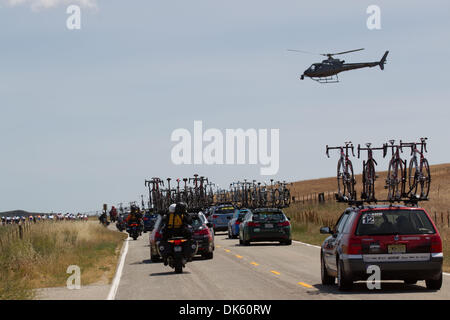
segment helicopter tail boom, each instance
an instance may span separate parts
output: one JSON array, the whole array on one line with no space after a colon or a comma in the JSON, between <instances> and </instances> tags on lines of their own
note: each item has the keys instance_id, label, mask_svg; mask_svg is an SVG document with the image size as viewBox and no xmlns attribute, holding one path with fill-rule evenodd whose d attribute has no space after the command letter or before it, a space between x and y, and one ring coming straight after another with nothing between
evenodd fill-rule
<instances>
[{"instance_id":1,"label":"helicopter tail boom","mask_svg":"<svg viewBox=\"0 0 450 320\"><path fill-rule=\"evenodd\" d=\"M379 63L379 66L381 70L384 70L384 64L386 63L386 59L388 55L389 51L386 51Z\"/></svg>"}]
</instances>

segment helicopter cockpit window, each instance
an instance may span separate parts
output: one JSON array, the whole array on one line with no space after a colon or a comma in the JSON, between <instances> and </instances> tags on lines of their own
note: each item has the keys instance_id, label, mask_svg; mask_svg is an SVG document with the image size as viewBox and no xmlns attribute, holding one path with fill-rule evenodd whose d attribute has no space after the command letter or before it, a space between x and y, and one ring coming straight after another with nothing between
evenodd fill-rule
<instances>
[{"instance_id":1,"label":"helicopter cockpit window","mask_svg":"<svg viewBox=\"0 0 450 320\"><path fill-rule=\"evenodd\" d=\"M310 68L308 68L312 71L315 71L316 67L317 66L313 64L313 66L312 64Z\"/></svg>"}]
</instances>

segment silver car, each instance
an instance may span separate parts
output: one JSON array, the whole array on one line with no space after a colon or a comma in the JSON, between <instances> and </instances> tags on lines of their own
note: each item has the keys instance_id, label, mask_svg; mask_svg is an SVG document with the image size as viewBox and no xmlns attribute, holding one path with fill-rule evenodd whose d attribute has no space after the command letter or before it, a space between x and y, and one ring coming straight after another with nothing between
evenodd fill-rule
<instances>
[{"instance_id":1,"label":"silver car","mask_svg":"<svg viewBox=\"0 0 450 320\"><path fill-rule=\"evenodd\" d=\"M234 214L238 209L237 209L231 204L225 204L215 207L208 220L213 224L214 232L215 233L218 231L227 231L228 229L228 224L229 220L231 220Z\"/></svg>"}]
</instances>

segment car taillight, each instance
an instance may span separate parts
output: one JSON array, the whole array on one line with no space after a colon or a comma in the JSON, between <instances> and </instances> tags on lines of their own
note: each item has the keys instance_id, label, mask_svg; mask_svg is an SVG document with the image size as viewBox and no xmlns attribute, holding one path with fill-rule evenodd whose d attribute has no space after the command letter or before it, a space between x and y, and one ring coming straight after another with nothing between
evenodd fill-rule
<instances>
[{"instance_id":1,"label":"car taillight","mask_svg":"<svg viewBox=\"0 0 450 320\"><path fill-rule=\"evenodd\" d=\"M255 223L257 222L250 221L249 223L248 221L248 226L253 227L261 226L260 225L260 223Z\"/></svg>"},{"instance_id":2,"label":"car taillight","mask_svg":"<svg viewBox=\"0 0 450 320\"><path fill-rule=\"evenodd\" d=\"M157 231L155 233L155 239L161 239L162 238L162 234Z\"/></svg>"},{"instance_id":3,"label":"car taillight","mask_svg":"<svg viewBox=\"0 0 450 320\"><path fill-rule=\"evenodd\" d=\"M188 241L184 239L177 239L175 240L168 240L169 243L172 243L177 246L183 244L181 243Z\"/></svg>"},{"instance_id":4,"label":"car taillight","mask_svg":"<svg viewBox=\"0 0 450 320\"><path fill-rule=\"evenodd\" d=\"M278 226L287 227L285 226L290 226L290 222L288 221L283 221L285 222L278 223Z\"/></svg>"},{"instance_id":5,"label":"car taillight","mask_svg":"<svg viewBox=\"0 0 450 320\"><path fill-rule=\"evenodd\" d=\"M208 235L209 233L209 229L205 228L204 229L200 229L196 231L195 232L196 235Z\"/></svg>"},{"instance_id":6,"label":"car taillight","mask_svg":"<svg viewBox=\"0 0 450 320\"><path fill-rule=\"evenodd\" d=\"M146 221L149 219L145 217L144 216L143 220Z\"/></svg>"},{"instance_id":7,"label":"car taillight","mask_svg":"<svg viewBox=\"0 0 450 320\"><path fill-rule=\"evenodd\" d=\"M362 248L361 239L355 238L350 238L348 242L347 254L361 254Z\"/></svg>"},{"instance_id":8,"label":"car taillight","mask_svg":"<svg viewBox=\"0 0 450 320\"><path fill-rule=\"evenodd\" d=\"M441 253L442 251L442 242L440 237L438 236L433 236L431 239L431 253Z\"/></svg>"},{"instance_id":9,"label":"car taillight","mask_svg":"<svg viewBox=\"0 0 450 320\"><path fill-rule=\"evenodd\" d=\"M214 218L214 219L219 217L217 215L213 215L212 218Z\"/></svg>"}]
</instances>

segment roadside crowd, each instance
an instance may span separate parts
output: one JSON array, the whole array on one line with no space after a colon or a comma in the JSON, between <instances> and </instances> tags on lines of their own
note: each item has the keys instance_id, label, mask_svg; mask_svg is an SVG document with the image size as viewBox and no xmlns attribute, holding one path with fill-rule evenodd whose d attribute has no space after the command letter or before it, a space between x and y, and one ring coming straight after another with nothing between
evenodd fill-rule
<instances>
[{"instance_id":1,"label":"roadside crowd","mask_svg":"<svg viewBox=\"0 0 450 320\"><path fill-rule=\"evenodd\" d=\"M22 224L27 222L34 223L44 221L88 221L88 215L79 213L77 214L66 213L66 214L59 213L57 214L47 214L39 215L41 214L27 216L23 215L9 216L1 216L1 225L18 224Z\"/></svg>"}]
</instances>

